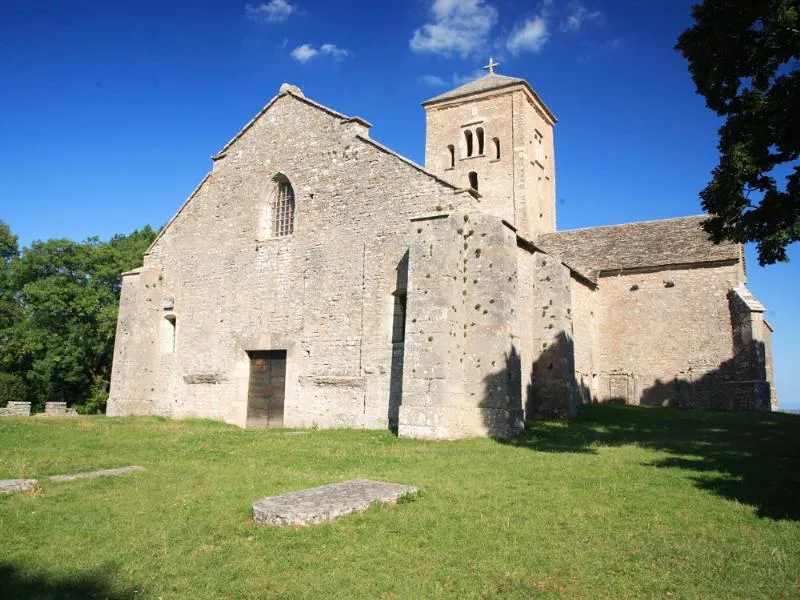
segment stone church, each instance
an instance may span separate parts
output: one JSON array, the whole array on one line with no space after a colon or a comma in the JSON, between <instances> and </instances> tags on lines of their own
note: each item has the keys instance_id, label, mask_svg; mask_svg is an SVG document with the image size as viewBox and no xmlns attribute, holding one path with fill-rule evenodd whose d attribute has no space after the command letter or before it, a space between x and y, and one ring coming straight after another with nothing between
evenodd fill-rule
<instances>
[{"instance_id":1,"label":"stone church","mask_svg":"<svg viewBox=\"0 0 800 600\"><path fill-rule=\"evenodd\" d=\"M370 138L370 123L316 103L288 83L213 159L213 167L148 249L141 267L123 275L108 414L212 418L245 427L391 428L403 436L435 438L515 434L527 419L573 416L581 403L608 402L684 407L770 409L777 405L772 380L770 330L763 307L747 290L742 246L710 243L701 228L702 216L563 231L556 231L554 114L525 80L494 73L491 60L487 75L424 102L427 132L424 168Z\"/></svg>"}]
</instances>

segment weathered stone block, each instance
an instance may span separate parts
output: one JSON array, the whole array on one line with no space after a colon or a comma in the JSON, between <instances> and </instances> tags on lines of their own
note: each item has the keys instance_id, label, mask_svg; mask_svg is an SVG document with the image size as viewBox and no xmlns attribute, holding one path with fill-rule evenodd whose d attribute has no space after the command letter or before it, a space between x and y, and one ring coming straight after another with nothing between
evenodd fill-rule
<instances>
[{"instance_id":1,"label":"weathered stone block","mask_svg":"<svg viewBox=\"0 0 800 600\"><path fill-rule=\"evenodd\" d=\"M0 416L30 416L31 412L31 402L15 402L8 402L6 407L0 408Z\"/></svg>"},{"instance_id":2,"label":"weathered stone block","mask_svg":"<svg viewBox=\"0 0 800 600\"><path fill-rule=\"evenodd\" d=\"M253 503L253 517L255 522L262 525L285 526L302 526L322 523L333 520L354 512L366 511L375 502L394 503L400 498L418 491L416 487L366 480L351 480L266 498Z\"/></svg>"},{"instance_id":3,"label":"weathered stone block","mask_svg":"<svg viewBox=\"0 0 800 600\"><path fill-rule=\"evenodd\" d=\"M0 480L0 494L11 494L30 491L36 488L38 484L37 479L10 479L6 480Z\"/></svg>"},{"instance_id":4,"label":"weathered stone block","mask_svg":"<svg viewBox=\"0 0 800 600\"><path fill-rule=\"evenodd\" d=\"M49 480L59 482L72 481L82 479L96 478L101 477L116 476L131 473L144 471L146 469L141 466L128 466L119 468L100 470L71 474L50 476Z\"/></svg>"}]
</instances>

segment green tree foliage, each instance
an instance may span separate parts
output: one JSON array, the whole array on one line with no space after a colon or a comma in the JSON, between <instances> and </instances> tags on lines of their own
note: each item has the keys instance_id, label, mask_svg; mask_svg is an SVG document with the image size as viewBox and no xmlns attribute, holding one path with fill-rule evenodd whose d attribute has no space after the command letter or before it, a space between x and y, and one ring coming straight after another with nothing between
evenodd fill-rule
<instances>
[{"instance_id":1,"label":"green tree foliage","mask_svg":"<svg viewBox=\"0 0 800 600\"><path fill-rule=\"evenodd\" d=\"M3 299L11 298L12 319L0 339L0 371L24 381L25 398L39 408L47 401L64 401L90 412L103 409L108 389L122 273L141 264L142 255L156 233L148 226L129 235L117 235L107 242L92 238L80 243L60 238L36 242L15 255L13 245L3 268ZM4 230L0 227L0 245Z\"/></svg>"},{"instance_id":2,"label":"green tree foliage","mask_svg":"<svg viewBox=\"0 0 800 600\"><path fill-rule=\"evenodd\" d=\"M3 347L13 323L16 322L18 310L14 295L10 272L10 263L18 254L18 248L17 237L11 233L10 229L6 223L0 220L0 347Z\"/></svg>"},{"instance_id":3,"label":"green tree foliage","mask_svg":"<svg viewBox=\"0 0 800 600\"><path fill-rule=\"evenodd\" d=\"M706 98L707 106L726 120L719 130L720 160L707 187L701 193L703 207L711 216L704 226L714 241L757 242L759 261L762 265L787 260L786 247L800 239L800 70L800 3L796 0L706 0L693 8L694 25L681 34L676 48L689 60L689 68L698 92ZM785 187L777 183L787 171Z\"/></svg>"}]
</instances>

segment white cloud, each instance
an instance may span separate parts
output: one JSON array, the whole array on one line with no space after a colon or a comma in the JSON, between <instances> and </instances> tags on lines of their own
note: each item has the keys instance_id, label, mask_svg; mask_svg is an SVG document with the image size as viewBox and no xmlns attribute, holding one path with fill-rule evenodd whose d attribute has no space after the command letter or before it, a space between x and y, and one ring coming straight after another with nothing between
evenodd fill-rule
<instances>
[{"instance_id":1,"label":"white cloud","mask_svg":"<svg viewBox=\"0 0 800 600\"><path fill-rule=\"evenodd\" d=\"M603 18L603 13L599 11L591 11L578 1L572 1L568 6L568 13L565 19L561 22L560 26L561 32L578 32L587 23L599 20Z\"/></svg>"},{"instance_id":2,"label":"white cloud","mask_svg":"<svg viewBox=\"0 0 800 600\"><path fill-rule=\"evenodd\" d=\"M322 44L318 50L310 44L306 43L295 48L289 55L299 62L304 63L319 55L325 55L330 56L337 60L342 59L350 54L348 50L340 48L333 44L327 43Z\"/></svg>"},{"instance_id":3,"label":"white cloud","mask_svg":"<svg viewBox=\"0 0 800 600\"><path fill-rule=\"evenodd\" d=\"M427 52L449 56L455 54L466 56L484 48L488 48L487 36L497 22L498 12L495 7L484 0L435 0L431 8L432 22L425 23L421 28L415 30L409 43L412 50L418 52Z\"/></svg>"},{"instance_id":4,"label":"white cloud","mask_svg":"<svg viewBox=\"0 0 800 600\"><path fill-rule=\"evenodd\" d=\"M273 23L285 21L291 14L297 11L297 7L286 0L271 0L270 2L257 5L246 4L245 9L245 14L252 20L263 20L270 23Z\"/></svg>"},{"instance_id":5,"label":"white cloud","mask_svg":"<svg viewBox=\"0 0 800 600\"><path fill-rule=\"evenodd\" d=\"M439 87L444 85L444 80L440 77L433 75L426 74L418 77L417 82L433 87Z\"/></svg>"},{"instance_id":6,"label":"white cloud","mask_svg":"<svg viewBox=\"0 0 800 600\"><path fill-rule=\"evenodd\" d=\"M508 50L515 55L523 51L527 51L535 53L539 52L549 39L550 34L547 21L544 16L539 15L525 21L515 27L506 44Z\"/></svg>"},{"instance_id":7,"label":"white cloud","mask_svg":"<svg viewBox=\"0 0 800 600\"><path fill-rule=\"evenodd\" d=\"M309 44L303 44L291 51L290 56L299 62L304 63L308 61L319 54L319 52Z\"/></svg>"},{"instance_id":8,"label":"white cloud","mask_svg":"<svg viewBox=\"0 0 800 600\"><path fill-rule=\"evenodd\" d=\"M320 47L320 51L324 54L333 56L336 59L341 59L349 55L349 51L337 47L335 44L325 43Z\"/></svg>"}]
</instances>

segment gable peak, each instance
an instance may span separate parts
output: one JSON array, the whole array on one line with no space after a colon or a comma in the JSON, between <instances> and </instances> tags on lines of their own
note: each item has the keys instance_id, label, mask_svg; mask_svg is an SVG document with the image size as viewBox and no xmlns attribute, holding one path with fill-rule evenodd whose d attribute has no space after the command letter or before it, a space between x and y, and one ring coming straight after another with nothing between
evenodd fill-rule
<instances>
[{"instance_id":1,"label":"gable peak","mask_svg":"<svg viewBox=\"0 0 800 600\"><path fill-rule=\"evenodd\" d=\"M289 83L282 83L279 89L279 96L284 94L289 93L293 94L297 96L304 97L304 95L300 87Z\"/></svg>"}]
</instances>

